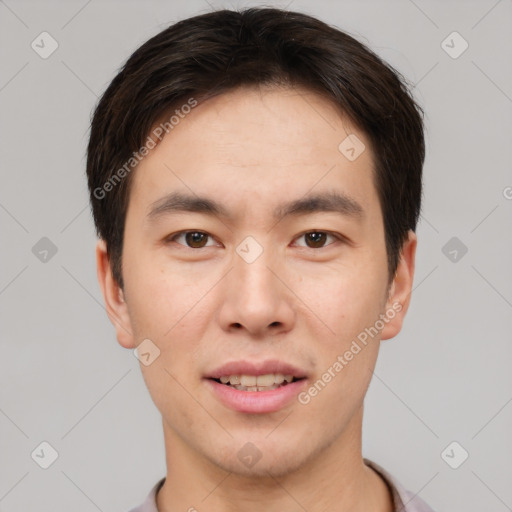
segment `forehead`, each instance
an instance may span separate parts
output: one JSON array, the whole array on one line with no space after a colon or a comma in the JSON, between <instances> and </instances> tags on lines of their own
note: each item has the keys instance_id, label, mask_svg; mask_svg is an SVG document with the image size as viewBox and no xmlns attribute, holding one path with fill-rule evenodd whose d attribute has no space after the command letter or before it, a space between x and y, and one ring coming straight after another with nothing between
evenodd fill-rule
<instances>
[{"instance_id":1,"label":"forehead","mask_svg":"<svg viewBox=\"0 0 512 512\"><path fill-rule=\"evenodd\" d=\"M244 87L221 95L199 104L187 114L183 114L159 143L139 164L133 176L132 200L144 199L146 213L150 204L176 189L203 196L214 194L218 200L229 203L236 199L233 195L234 190L246 210L249 203L263 204L272 202L279 197L292 200L309 192L333 190L354 198L367 209L377 198L373 183L373 159L369 140L350 120L341 114L331 102L310 91L298 88L278 88ZM355 160L352 153L345 151L351 144L357 152Z\"/></svg>"}]
</instances>

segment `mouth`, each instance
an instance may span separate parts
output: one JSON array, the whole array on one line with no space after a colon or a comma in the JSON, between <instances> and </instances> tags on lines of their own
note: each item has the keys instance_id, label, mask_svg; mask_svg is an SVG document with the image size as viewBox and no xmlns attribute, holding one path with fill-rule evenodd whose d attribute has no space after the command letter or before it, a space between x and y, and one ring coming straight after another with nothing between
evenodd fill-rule
<instances>
[{"instance_id":1,"label":"mouth","mask_svg":"<svg viewBox=\"0 0 512 512\"><path fill-rule=\"evenodd\" d=\"M218 401L228 408L237 412L258 414L275 412L291 405L301 391L307 386L308 376L306 372L297 367L276 359L263 361L252 361L242 360L229 362L205 375L205 382L209 390Z\"/></svg>"},{"instance_id":2,"label":"mouth","mask_svg":"<svg viewBox=\"0 0 512 512\"><path fill-rule=\"evenodd\" d=\"M210 378L220 384L222 384L240 391L251 392L261 392L274 390L280 388L297 381L305 379L305 377L296 377L290 374L272 373L261 375L247 375L243 374L237 375L225 375L218 378Z\"/></svg>"},{"instance_id":3,"label":"mouth","mask_svg":"<svg viewBox=\"0 0 512 512\"><path fill-rule=\"evenodd\" d=\"M296 399L298 395L307 385L307 379L295 377L289 374L266 374L257 376L244 374L234 375L233 382L241 381L239 385L231 382L232 375L222 377L222 379L230 382L221 383L221 377L204 379L209 389L215 398L227 408L240 413L260 414L276 412L292 404ZM262 382L268 385L258 385L258 377L266 377ZM241 383L252 384L256 385L245 385ZM280 381L283 377L283 382L275 383Z\"/></svg>"}]
</instances>

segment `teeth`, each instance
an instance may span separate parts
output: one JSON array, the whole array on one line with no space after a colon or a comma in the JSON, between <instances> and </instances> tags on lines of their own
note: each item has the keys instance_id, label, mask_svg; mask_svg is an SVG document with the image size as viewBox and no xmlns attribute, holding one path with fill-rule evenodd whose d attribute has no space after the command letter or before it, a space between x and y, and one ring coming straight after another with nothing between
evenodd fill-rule
<instances>
[{"instance_id":1,"label":"teeth","mask_svg":"<svg viewBox=\"0 0 512 512\"><path fill-rule=\"evenodd\" d=\"M242 375L240 379L240 383L242 386L249 387L256 386L257 382L257 378L256 376Z\"/></svg>"},{"instance_id":2,"label":"teeth","mask_svg":"<svg viewBox=\"0 0 512 512\"><path fill-rule=\"evenodd\" d=\"M265 390L271 388L273 389L284 382L291 383L293 379L293 375L285 375L277 373L278 374L267 374L258 376L248 375L233 375L220 377L220 382L224 384L229 384L238 389L240 387L246 390L250 391Z\"/></svg>"},{"instance_id":3,"label":"teeth","mask_svg":"<svg viewBox=\"0 0 512 512\"><path fill-rule=\"evenodd\" d=\"M235 389L239 390L252 392L257 391L267 391L275 389L276 389L281 386L277 384L275 384L271 386L256 386L246 387L241 385L237 385L233 386Z\"/></svg>"},{"instance_id":4,"label":"teeth","mask_svg":"<svg viewBox=\"0 0 512 512\"><path fill-rule=\"evenodd\" d=\"M258 386L268 386L273 385L275 381L274 376L273 374L269 374L265 375L257 376L256 382Z\"/></svg>"}]
</instances>

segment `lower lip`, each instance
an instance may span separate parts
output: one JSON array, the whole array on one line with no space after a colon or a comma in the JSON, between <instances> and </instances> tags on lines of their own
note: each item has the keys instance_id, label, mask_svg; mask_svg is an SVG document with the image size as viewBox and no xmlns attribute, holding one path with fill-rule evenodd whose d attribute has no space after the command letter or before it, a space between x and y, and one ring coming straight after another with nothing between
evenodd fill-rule
<instances>
[{"instance_id":1,"label":"lower lip","mask_svg":"<svg viewBox=\"0 0 512 512\"><path fill-rule=\"evenodd\" d=\"M209 385L213 392L224 405L236 411L246 413L268 413L275 412L283 408L297 397L306 384L306 379L301 379L269 391L257 391L251 392L238 390L232 387L218 382L212 379L206 379L207 385Z\"/></svg>"}]
</instances>

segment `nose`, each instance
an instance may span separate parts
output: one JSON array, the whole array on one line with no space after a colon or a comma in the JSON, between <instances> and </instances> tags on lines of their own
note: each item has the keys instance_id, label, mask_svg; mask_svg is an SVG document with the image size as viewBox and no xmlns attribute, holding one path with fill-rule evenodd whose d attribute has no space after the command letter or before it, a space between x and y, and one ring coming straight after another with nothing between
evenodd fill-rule
<instances>
[{"instance_id":1,"label":"nose","mask_svg":"<svg viewBox=\"0 0 512 512\"><path fill-rule=\"evenodd\" d=\"M288 286L286 273L280 265L272 257L271 250L265 250L255 261L249 262L234 254L233 268L228 274L219 315L220 324L225 331L245 330L254 337L262 337L279 334L291 330L295 322L296 312L293 301L294 295Z\"/></svg>"}]
</instances>

